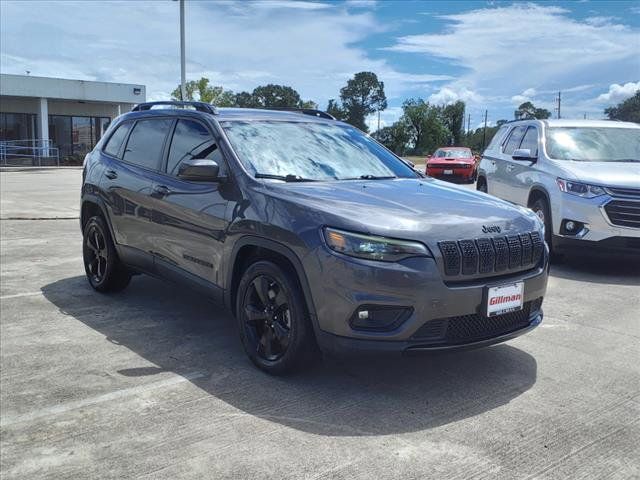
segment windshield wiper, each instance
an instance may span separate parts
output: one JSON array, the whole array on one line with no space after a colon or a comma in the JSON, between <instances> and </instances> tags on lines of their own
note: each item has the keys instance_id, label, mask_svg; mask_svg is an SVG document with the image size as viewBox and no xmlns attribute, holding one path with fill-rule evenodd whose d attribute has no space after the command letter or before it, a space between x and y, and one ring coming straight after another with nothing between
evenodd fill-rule
<instances>
[{"instance_id":1,"label":"windshield wiper","mask_svg":"<svg viewBox=\"0 0 640 480\"><path fill-rule=\"evenodd\" d=\"M318 180L305 178L300 176L291 174L283 175L271 174L261 173L257 173L253 176L256 178L272 179L285 181L286 182L313 182Z\"/></svg>"},{"instance_id":2,"label":"windshield wiper","mask_svg":"<svg viewBox=\"0 0 640 480\"><path fill-rule=\"evenodd\" d=\"M364 175L362 175L358 177L346 178L342 179L345 180L381 180L394 179L398 177L394 176L379 176L368 174Z\"/></svg>"}]
</instances>

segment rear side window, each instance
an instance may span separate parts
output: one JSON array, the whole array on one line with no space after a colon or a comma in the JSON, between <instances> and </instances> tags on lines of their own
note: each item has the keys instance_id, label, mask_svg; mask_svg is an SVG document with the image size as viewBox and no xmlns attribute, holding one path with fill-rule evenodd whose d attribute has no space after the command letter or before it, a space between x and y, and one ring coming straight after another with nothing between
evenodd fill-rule
<instances>
[{"instance_id":1,"label":"rear side window","mask_svg":"<svg viewBox=\"0 0 640 480\"><path fill-rule=\"evenodd\" d=\"M507 132L507 131L509 127L505 125L501 127L500 128L493 137L487 148L487 150L492 150L497 149L502 142L502 140Z\"/></svg>"},{"instance_id":2,"label":"rear side window","mask_svg":"<svg viewBox=\"0 0 640 480\"><path fill-rule=\"evenodd\" d=\"M527 128L526 126L518 126L513 129L506 143L504 148L503 153L510 155L519 147L524 135Z\"/></svg>"},{"instance_id":3,"label":"rear side window","mask_svg":"<svg viewBox=\"0 0 640 480\"><path fill-rule=\"evenodd\" d=\"M168 174L175 175L178 173L180 163L185 160L190 159L209 159L216 160L220 165L219 152L214 139L205 126L198 122L193 120L180 119L177 123L170 146L166 171Z\"/></svg>"},{"instance_id":4,"label":"rear side window","mask_svg":"<svg viewBox=\"0 0 640 480\"><path fill-rule=\"evenodd\" d=\"M538 148L538 132L536 127L529 127L526 132L519 148L524 149L529 149L532 156L537 156Z\"/></svg>"},{"instance_id":5,"label":"rear side window","mask_svg":"<svg viewBox=\"0 0 640 480\"><path fill-rule=\"evenodd\" d=\"M107 143L104 148L104 152L112 156L117 157L121 147L131 127L131 122L127 122L119 125L109 139Z\"/></svg>"},{"instance_id":6,"label":"rear side window","mask_svg":"<svg viewBox=\"0 0 640 480\"><path fill-rule=\"evenodd\" d=\"M149 119L137 121L131 133L123 156L123 160L149 169L159 169L165 140L173 121L172 119Z\"/></svg>"}]
</instances>

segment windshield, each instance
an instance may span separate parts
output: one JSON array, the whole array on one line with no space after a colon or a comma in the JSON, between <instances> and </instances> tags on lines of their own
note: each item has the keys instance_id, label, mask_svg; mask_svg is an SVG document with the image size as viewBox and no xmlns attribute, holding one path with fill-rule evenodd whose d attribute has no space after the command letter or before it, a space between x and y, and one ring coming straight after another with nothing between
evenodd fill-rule
<instances>
[{"instance_id":1,"label":"windshield","mask_svg":"<svg viewBox=\"0 0 640 480\"><path fill-rule=\"evenodd\" d=\"M589 161L598 162L635 161L640 162L640 129L634 128L590 127L558 127L546 129L546 149L550 158L562 160Z\"/></svg>"},{"instance_id":2,"label":"windshield","mask_svg":"<svg viewBox=\"0 0 640 480\"><path fill-rule=\"evenodd\" d=\"M369 178L392 178L396 177L415 178L413 170L380 145L364 134L353 127L328 123L272 121L228 121L221 124L239 158L246 168L258 177L267 178L271 177L294 178L301 180L339 180Z\"/></svg>"},{"instance_id":3,"label":"windshield","mask_svg":"<svg viewBox=\"0 0 640 480\"><path fill-rule=\"evenodd\" d=\"M443 158L472 158L471 150L461 149L452 149L450 150L439 150L436 157Z\"/></svg>"}]
</instances>

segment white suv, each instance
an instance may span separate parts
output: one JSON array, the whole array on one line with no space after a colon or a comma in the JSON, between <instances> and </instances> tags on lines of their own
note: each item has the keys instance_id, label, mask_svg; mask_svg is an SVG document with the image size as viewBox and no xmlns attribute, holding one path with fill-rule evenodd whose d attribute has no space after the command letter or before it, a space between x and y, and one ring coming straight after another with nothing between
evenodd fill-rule
<instances>
[{"instance_id":1,"label":"white suv","mask_svg":"<svg viewBox=\"0 0 640 480\"><path fill-rule=\"evenodd\" d=\"M640 124L610 121L570 120L526 120L507 123L501 127L485 151L479 167L477 189L534 210L545 223L546 241L556 254L569 247L584 246L602 246L610 250L622 250L626 253L640 253Z\"/></svg>"}]
</instances>

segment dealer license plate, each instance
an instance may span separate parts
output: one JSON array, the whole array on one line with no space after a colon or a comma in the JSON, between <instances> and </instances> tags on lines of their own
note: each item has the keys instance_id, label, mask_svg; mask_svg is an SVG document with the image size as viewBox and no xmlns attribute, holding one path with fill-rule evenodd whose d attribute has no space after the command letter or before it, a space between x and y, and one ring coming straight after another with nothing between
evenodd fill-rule
<instances>
[{"instance_id":1,"label":"dealer license plate","mask_svg":"<svg viewBox=\"0 0 640 480\"><path fill-rule=\"evenodd\" d=\"M444 174L449 175L453 174L453 170L444 170L443 172Z\"/></svg>"},{"instance_id":2,"label":"dealer license plate","mask_svg":"<svg viewBox=\"0 0 640 480\"><path fill-rule=\"evenodd\" d=\"M486 314L490 317L516 311L523 310L524 285L523 281L516 283L492 287L488 287L487 295Z\"/></svg>"}]
</instances>

